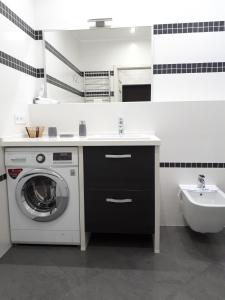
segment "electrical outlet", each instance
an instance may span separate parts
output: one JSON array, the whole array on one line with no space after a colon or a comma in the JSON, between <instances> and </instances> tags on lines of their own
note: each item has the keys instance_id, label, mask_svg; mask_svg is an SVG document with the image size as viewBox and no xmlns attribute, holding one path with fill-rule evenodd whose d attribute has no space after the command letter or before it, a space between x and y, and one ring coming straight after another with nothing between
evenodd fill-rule
<instances>
[{"instance_id":1,"label":"electrical outlet","mask_svg":"<svg viewBox=\"0 0 225 300\"><path fill-rule=\"evenodd\" d=\"M23 125L21 124L26 124L26 117L24 113L16 113L15 112L14 117L15 124L19 124Z\"/></svg>"}]
</instances>

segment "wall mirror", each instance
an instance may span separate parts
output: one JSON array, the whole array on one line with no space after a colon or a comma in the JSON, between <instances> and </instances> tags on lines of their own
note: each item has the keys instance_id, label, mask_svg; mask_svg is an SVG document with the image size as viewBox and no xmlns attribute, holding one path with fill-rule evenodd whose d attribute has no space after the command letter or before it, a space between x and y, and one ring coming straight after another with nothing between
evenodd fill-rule
<instances>
[{"instance_id":1,"label":"wall mirror","mask_svg":"<svg viewBox=\"0 0 225 300\"><path fill-rule=\"evenodd\" d=\"M152 64L151 27L116 28L96 28L85 30L69 30L45 31L44 35L45 43L45 61L46 75L45 88L47 97L56 100L60 103L103 103L120 102L151 101L152 71Z\"/></svg>"}]
</instances>

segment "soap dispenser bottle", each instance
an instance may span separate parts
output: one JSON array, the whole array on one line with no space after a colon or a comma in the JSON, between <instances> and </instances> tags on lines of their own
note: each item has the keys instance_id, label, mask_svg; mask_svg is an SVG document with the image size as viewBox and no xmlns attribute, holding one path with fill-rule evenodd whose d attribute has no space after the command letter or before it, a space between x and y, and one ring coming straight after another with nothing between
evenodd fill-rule
<instances>
[{"instance_id":1,"label":"soap dispenser bottle","mask_svg":"<svg viewBox=\"0 0 225 300\"><path fill-rule=\"evenodd\" d=\"M87 133L86 126L86 124L84 120L81 120L79 124L79 136L81 137L85 137Z\"/></svg>"}]
</instances>

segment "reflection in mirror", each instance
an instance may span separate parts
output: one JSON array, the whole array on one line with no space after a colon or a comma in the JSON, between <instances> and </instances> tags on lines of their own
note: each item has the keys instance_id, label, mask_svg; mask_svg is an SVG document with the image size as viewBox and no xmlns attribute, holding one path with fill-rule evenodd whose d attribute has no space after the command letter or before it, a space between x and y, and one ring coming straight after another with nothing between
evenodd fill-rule
<instances>
[{"instance_id":1,"label":"reflection in mirror","mask_svg":"<svg viewBox=\"0 0 225 300\"><path fill-rule=\"evenodd\" d=\"M152 66L151 57L151 27L137 27L135 28L102 28L85 30L67 31L51 31L45 32L45 58L47 78L46 89L48 98L55 99L62 103L68 102L73 103L99 103L145 101L151 101Z\"/></svg>"}]
</instances>

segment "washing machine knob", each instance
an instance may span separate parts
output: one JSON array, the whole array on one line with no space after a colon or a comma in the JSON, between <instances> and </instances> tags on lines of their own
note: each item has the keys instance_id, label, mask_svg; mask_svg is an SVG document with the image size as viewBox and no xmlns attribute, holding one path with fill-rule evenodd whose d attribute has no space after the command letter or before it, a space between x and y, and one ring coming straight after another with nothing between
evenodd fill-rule
<instances>
[{"instance_id":1,"label":"washing machine knob","mask_svg":"<svg viewBox=\"0 0 225 300\"><path fill-rule=\"evenodd\" d=\"M45 155L43 154L38 154L36 157L36 161L39 163L43 163L45 160Z\"/></svg>"}]
</instances>

